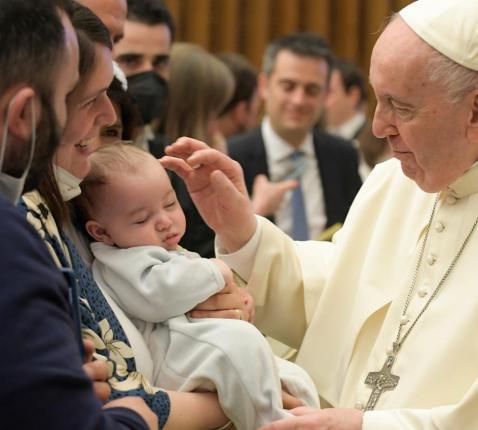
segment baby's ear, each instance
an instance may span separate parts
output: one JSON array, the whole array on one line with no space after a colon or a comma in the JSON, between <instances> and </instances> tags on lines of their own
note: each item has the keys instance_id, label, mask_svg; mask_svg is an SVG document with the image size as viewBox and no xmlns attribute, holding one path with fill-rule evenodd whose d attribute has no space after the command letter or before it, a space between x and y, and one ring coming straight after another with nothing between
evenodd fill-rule
<instances>
[{"instance_id":1,"label":"baby's ear","mask_svg":"<svg viewBox=\"0 0 478 430\"><path fill-rule=\"evenodd\" d=\"M87 231L92 238L99 242L104 243L111 246L115 245L105 228L98 222L93 220L88 220L85 226Z\"/></svg>"}]
</instances>

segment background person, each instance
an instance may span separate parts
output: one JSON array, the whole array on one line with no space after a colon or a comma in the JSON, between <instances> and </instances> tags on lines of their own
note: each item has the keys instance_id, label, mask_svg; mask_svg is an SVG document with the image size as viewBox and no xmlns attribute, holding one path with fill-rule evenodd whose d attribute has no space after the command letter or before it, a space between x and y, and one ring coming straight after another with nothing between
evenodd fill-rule
<instances>
[{"instance_id":1,"label":"background person","mask_svg":"<svg viewBox=\"0 0 478 430\"><path fill-rule=\"evenodd\" d=\"M185 43L175 43L171 55L171 77L169 83L169 98L165 126L164 130L169 142L173 142L181 136L188 136L206 141L210 147L225 151L225 143L218 135L217 123L219 114L234 92L234 78L228 68L219 60L197 45ZM186 215L186 232L181 242L181 246L198 253L203 257L214 257L214 232L205 224L191 200L183 181L179 177L172 176L172 182L179 201Z\"/></svg>"},{"instance_id":2,"label":"background person","mask_svg":"<svg viewBox=\"0 0 478 430\"><path fill-rule=\"evenodd\" d=\"M283 200L271 218L283 231L295 238L303 240L316 238L324 229L343 222L354 197L361 185L356 152L347 142L313 129L322 112L334 57L322 38L313 34L299 33L279 38L269 45L264 56L262 73L259 78L259 91L265 103L265 117L260 127L242 135L232 138L228 143L228 151L231 157L243 166L248 193L253 194L254 181L258 175L264 175L272 182L279 182L288 179L298 180L299 185L289 192L283 190Z\"/></svg>"},{"instance_id":3,"label":"background person","mask_svg":"<svg viewBox=\"0 0 478 430\"><path fill-rule=\"evenodd\" d=\"M124 37L124 28L127 12L127 0L80 0L77 2L87 7L98 16L110 33L112 45L117 43Z\"/></svg>"},{"instance_id":4,"label":"background person","mask_svg":"<svg viewBox=\"0 0 478 430\"><path fill-rule=\"evenodd\" d=\"M161 0L128 0L128 13L125 25L124 37L115 47L114 57L125 74L128 81L128 90L135 100L137 104L145 127L140 145L159 158L163 155L165 142L163 130L159 127L163 124L168 91L167 82L169 77L170 61L170 52L175 33L174 23L170 12Z\"/></svg>"},{"instance_id":5,"label":"background person","mask_svg":"<svg viewBox=\"0 0 478 430\"><path fill-rule=\"evenodd\" d=\"M257 71L249 61L243 56L239 54L231 52L223 52L215 55L229 68L234 77L235 85L234 93L219 115L217 122L217 126L222 136L227 139L233 136L244 132L257 126L261 107L261 101L257 86Z\"/></svg>"},{"instance_id":6,"label":"background person","mask_svg":"<svg viewBox=\"0 0 478 430\"><path fill-rule=\"evenodd\" d=\"M169 61L171 45L175 35L174 23L171 15L161 0L128 0L128 10L124 30L124 36L115 47L115 59L120 65L127 77L144 72L154 72L164 79L169 79Z\"/></svg>"},{"instance_id":7,"label":"background person","mask_svg":"<svg viewBox=\"0 0 478 430\"><path fill-rule=\"evenodd\" d=\"M140 114L134 101L128 91L123 89L120 81L115 77L108 88L107 94L112 104L116 114L116 119L114 123L101 128L98 137L95 137L98 141L92 145L96 147L113 143L119 140L130 141L133 143L137 142L142 130L143 125Z\"/></svg>"},{"instance_id":8,"label":"background person","mask_svg":"<svg viewBox=\"0 0 478 430\"><path fill-rule=\"evenodd\" d=\"M343 59L337 59L332 70L329 88L325 103L325 121L327 132L351 141L359 152L359 170L362 180L366 178L375 165L391 157L391 153L386 140L375 137L372 133L372 126L366 115L368 94L364 78L359 68L351 62Z\"/></svg>"}]
</instances>

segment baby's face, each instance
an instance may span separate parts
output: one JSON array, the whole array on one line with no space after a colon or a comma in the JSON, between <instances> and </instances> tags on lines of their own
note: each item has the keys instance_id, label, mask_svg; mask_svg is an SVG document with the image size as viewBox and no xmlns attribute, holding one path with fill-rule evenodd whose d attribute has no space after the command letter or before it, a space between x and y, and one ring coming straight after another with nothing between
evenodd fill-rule
<instances>
[{"instance_id":1,"label":"baby's face","mask_svg":"<svg viewBox=\"0 0 478 430\"><path fill-rule=\"evenodd\" d=\"M175 250L185 231L186 225L185 216L180 206L165 170L154 160L148 161L141 166L141 171L137 173L116 173L111 176L111 182L102 191L104 198L101 204L102 208L98 212L96 219L105 229L113 244L121 248L150 245L160 246L168 250Z\"/></svg>"}]
</instances>

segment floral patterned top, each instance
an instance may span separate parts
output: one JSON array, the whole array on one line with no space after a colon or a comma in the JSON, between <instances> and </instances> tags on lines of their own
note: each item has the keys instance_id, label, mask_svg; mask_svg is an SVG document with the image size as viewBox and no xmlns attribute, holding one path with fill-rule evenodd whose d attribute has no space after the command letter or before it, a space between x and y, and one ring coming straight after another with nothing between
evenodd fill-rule
<instances>
[{"instance_id":1,"label":"floral patterned top","mask_svg":"<svg viewBox=\"0 0 478 430\"><path fill-rule=\"evenodd\" d=\"M24 211L27 219L34 227L46 244L57 266L73 268L78 290L83 337L93 341L96 349L95 358L106 361L109 368L109 382L112 388L111 399L127 396L141 396L158 417L160 428L164 427L170 412L170 402L168 394L158 388L153 387L145 377L137 371L133 350L119 321L99 288L96 284L89 269L83 261L74 245L58 227L45 202L38 192L34 191L24 195L20 204L20 210Z\"/></svg>"}]
</instances>

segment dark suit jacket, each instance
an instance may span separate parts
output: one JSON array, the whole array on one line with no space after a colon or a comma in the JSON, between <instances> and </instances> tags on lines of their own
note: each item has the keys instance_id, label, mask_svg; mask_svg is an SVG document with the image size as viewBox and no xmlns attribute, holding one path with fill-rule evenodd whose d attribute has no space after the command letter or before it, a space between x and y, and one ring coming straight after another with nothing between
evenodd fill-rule
<instances>
[{"instance_id":1,"label":"dark suit jacket","mask_svg":"<svg viewBox=\"0 0 478 430\"><path fill-rule=\"evenodd\" d=\"M362 183L358 171L358 159L356 151L351 144L340 138L330 135L319 130L314 130L313 143L322 183L327 221L326 228L338 223L343 223L352 202ZM228 142L229 156L239 162L243 168L248 191L251 195L254 178L259 174L265 174L268 178L270 177L264 142L260 127L246 133L231 138Z\"/></svg>"}]
</instances>

